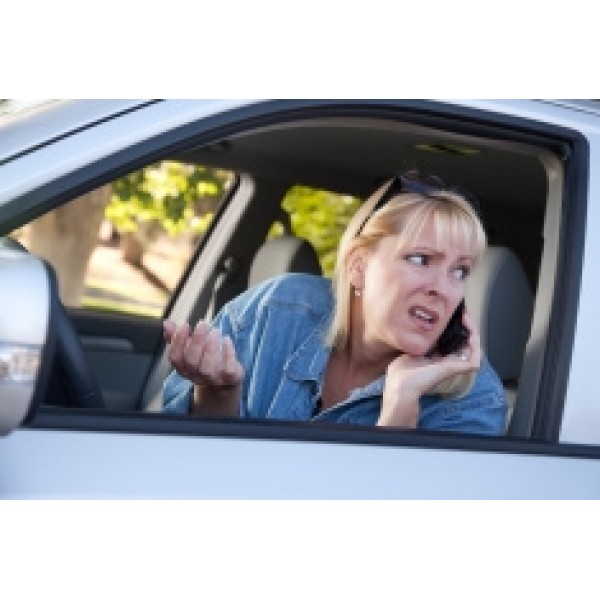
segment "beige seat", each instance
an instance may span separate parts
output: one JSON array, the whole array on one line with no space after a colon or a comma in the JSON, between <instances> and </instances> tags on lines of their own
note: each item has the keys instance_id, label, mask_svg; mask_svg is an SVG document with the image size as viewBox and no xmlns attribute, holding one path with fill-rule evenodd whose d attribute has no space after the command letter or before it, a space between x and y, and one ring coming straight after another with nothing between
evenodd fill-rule
<instances>
[{"instance_id":1,"label":"beige seat","mask_svg":"<svg viewBox=\"0 0 600 600\"><path fill-rule=\"evenodd\" d=\"M312 245L307 241L289 234L285 234L268 240L260 247L254 258L249 272L248 287L255 285L267 279L281 274L295 272L322 275L322 271L318 257Z\"/></svg>"},{"instance_id":2,"label":"beige seat","mask_svg":"<svg viewBox=\"0 0 600 600\"><path fill-rule=\"evenodd\" d=\"M513 251L506 247L498 246L490 246L469 279L465 300L468 308L479 326L482 346L490 362L503 382L509 404L509 421L514 406L524 353L531 326L533 307L533 295L525 272L519 260Z\"/></svg>"}]
</instances>

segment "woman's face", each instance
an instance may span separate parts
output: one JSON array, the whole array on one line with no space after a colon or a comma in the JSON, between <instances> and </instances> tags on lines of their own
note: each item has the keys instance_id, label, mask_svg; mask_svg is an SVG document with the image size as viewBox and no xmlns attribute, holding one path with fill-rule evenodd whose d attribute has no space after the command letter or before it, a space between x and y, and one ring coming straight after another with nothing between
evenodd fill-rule
<instances>
[{"instance_id":1,"label":"woman's face","mask_svg":"<svg viewBox=\"0 0 600 600\"><path fill-rule=\"evenodd\" d=\"M374 249L365 254L362 298L365 343L374 347L382 346L382 350L397 350L416 356L425 355L434 345L446 326L452 314L464 295L466 278L474 266L475 259L470 250L449 241L437 242L432 223L428 221L416 241L399 251L397 236L389 236L381 240Z\"/></svg>"}]
</instances>

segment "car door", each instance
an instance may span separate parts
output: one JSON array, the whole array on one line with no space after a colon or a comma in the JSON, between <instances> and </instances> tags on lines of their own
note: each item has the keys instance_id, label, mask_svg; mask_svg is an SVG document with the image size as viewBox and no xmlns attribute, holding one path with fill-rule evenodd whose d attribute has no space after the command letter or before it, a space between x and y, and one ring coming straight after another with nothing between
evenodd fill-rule
<instances>
[{"instance_id":1,"label":"car door","mask_svg":"<svg viewBox=\"0 0 600 600\"><path fill-rule=\"evenodd\" d=\"M0 440L0 494L6 497L57 497L440 498L586 498L600 496L598 451L595 445L559 440L562 410L567 399L565 391L577 310L583 245L578 235L586 211L589 158L586 149L592 138L584 136L566 110L542 112L532 120L533 106L507 103L499 113L486 106L407 102L300 101L230 104L164 102L141 106L106 123L81 129L50 147L23 153L25 164L13 157L1 173L10 178L18 194L5 192L0 218L6 232L20 225L31 215L150 162L166 151L183 154L195 145L208 155L229 152L229 135L239 135L239 148L254 140L244 134L257 132L261 151L287 133L287 125L306 118L294 132L310 133L316 119L326 119L316 128L338 126L342 116L342 142L368 117L411 124L401 135L412 136L415 125L461 140L466 136L494 137L500 150L510 143L524 153L539 149L541 157L553 156L568 147L573 154L551 163L548 172L564 161L559 171L566 184L554 184L557 196L548 200L553 209L530 217L537 227L542 221L548 238L540 277L534 326L543 334L543 352L532 344L526 379L519 383L514 431L500 438L302 423L202 419L128 410L88 411L65 408L37 408L26 424ZM274 215L275 200L287 186L265 175L258 149L251 162L257 173L243 176L234 202L226 204L169 303L167 313L177 318L199 317L206 309L224 258L231 252L243 258L247 239L255 249L266 231L257 231L247 214L261 214L252 203L258 192ZM162 361L158 321L129 320L126 326L115 317L95 318L73 316L93 361L116 380L130 378L141 385L150 365ZM52 178L33 185L23 174L26 168L38 167L62 149L65 153ZM558 247L570 249L558 271L551 253ZM95 148L89 155L74 159L71 149L83 146ZM497 226L511 233L510 218L498 214ZM542 326L559 322L558 309L564 307L558 332ZM122 133L107 142L106 128L110 126ZM544 285L550 289L550 298L543 300Z\"/></svg>"}]
</instances>

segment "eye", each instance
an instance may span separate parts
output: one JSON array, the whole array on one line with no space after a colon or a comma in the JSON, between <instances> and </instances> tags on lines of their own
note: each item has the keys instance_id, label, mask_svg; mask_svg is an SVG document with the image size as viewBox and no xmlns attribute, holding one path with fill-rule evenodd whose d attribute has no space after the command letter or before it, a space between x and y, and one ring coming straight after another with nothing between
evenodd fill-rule
<instances>
[{"instance_id":1,"label":"eye","mask_svg":"<svg viewBox=\"0 0 600 600\"><path fill-rule=\"evenodd\" d=\"M423 266L427 266L429 263L429 259L428 255L415 253L416 254L409 254L405 256L405 260L410 263L416 265Z\"/></svg>"},{"instance_id":2,"label":"eye","mask_svg":"<svg viewBox=\"0 0 600 600\"><path fill-rule=\"evenodd\" d=\"M453 275L457 278L455 279L463 280L467 278L470 273L470 267L465 265L461 265L463 266L456 267L453 271Z\"/></svg>"}]
</instances>

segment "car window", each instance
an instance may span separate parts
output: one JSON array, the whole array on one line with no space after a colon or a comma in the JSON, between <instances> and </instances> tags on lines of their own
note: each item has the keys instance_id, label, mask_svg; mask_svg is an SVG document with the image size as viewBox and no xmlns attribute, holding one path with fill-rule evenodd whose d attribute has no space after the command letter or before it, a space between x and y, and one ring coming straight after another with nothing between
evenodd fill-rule
<instances>
[{"instance_id":1,"label":"car window","mask_svg":"<svg viewBox=\"0 0 600 600\"><path fill-rule=\"evenodd\" d=\"M91 191L33 221L13 235L33 253L49 261L56 271L61 298L65 306L93 311L110 311L155 317L160 317L192 254L234 178L233 172L168 160L150 165Z\"/></svg>"},{"instance_id":2,"label":"car window","mask_svg":"<svg viewBox=\"0 0 600 600\"><path fill-rule=\"evenodd\" d=\"M316 250L325 276L332 274L339 239L359 200L327 189L365 194L404 165L415 165L464 186L481 199L481 213L488 227L488 242L499 250L495 256L515 255L526 274L519 279L529 287L528 311L502 307L503 319L494 317L494 334L521 332L518 351L505 351L507 345L485 340L488 361L495 367L515 407L512 433L529 435L534 422L550 439L557 426L550 419L564 392L553 392L555 381L566 381L566 377L547 377L549 349L559 346L565 320L553 306L561 306L556 290L566 288L556 276L558 250L562 248L562 209L574 192L562 188L574 160L563 166L556 150L546 139L571 140L564 131L537 134L516 120L503 131L495 121L471 127L472 115L463 123L454 112L448 114L448 123L421 122L421 115L406 123L380 114L375 106L372 119L313 119L297 126L296 121L236 134L237 122L230 138L209 143L179 140L175 155L212 168L190 167L176 160L162 161L101 187L24 227L17 235L32 252L48 259L56 268L62 297L66 305L109 314L161 315L234 175L216 168L240 170L240 185L215 227L176 299L170 304L170 316L181 322L198 322L212 305L213 290L222 284L223 299L234 297L245 288L254 253L267 236L287 232L308 240ZM125 329L122 319L75 323L110 410L137 410L159 393L165 375L154 366L164 359L160 323L155 317L146 329L134 318ZM154 149L145 142L142 156L168 156L161 140ZM561 373L568 374L568 343L561 362ZM143 254L136 253L135 237L143 237ZM538 398L551 408L547 416L538 409ZM97 177L98 169L90 164L89 177ZM287 216L279 220L276 216L280 206ZM225 176L214 187L214 174ZM99 267L100 256L110 257ZM516 327L515 313L523 317ZM76 214L63 218L67 209ZM546 401L551 391L555 402Z\"/></svg>"},{"instance_id":3,"label":"car window","mask_svg":"<svg viewBox=\"0 0 600 600\"><path fill-rule=\"evenodd\" d=\"M274 223L269 232L269 237L290 233L311 243L317 254L324 276L330 277L333 273L339 241L348 223L361 204L361 200L351 195L337 193L302 185L295 185L288 190L282 201L282 217Z\"/></svg>"}]
</instances>

